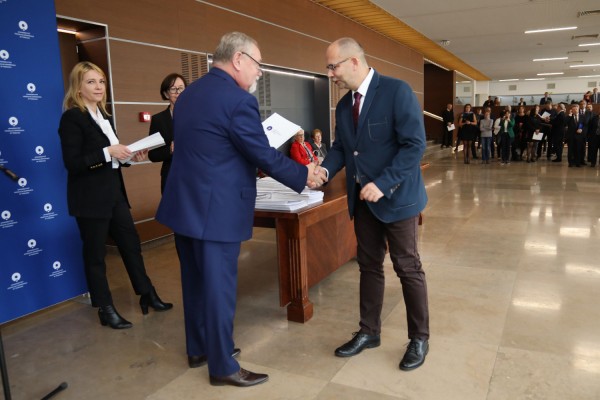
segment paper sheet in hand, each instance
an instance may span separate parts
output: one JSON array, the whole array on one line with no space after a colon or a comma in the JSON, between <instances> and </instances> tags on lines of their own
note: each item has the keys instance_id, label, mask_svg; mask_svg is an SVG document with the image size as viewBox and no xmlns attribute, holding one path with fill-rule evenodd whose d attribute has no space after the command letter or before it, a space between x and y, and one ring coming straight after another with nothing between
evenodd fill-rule
<instances>
[{"instance_id":1,"label":"paper sheet in hand","mask_svg":"<svg viewBox=\"0 0 600 400\"><path fill-rule=\"evenodd\" d=\"M452 124L448 126L447 125L447 130L450 131L451 131L455 130L455 126L456 125Z\"/></svg>"},{"instance_id":2,"label":"paper sheet in hand","mask_svg":"<svg viewBox=\"0 0 600 400\"><path fill-rule=\"evenodd\" d=\"M533 137L532 135L532 140L539 141L541 141L543 138L543 132L534 132Z\"/></svg>"},{"instance_id":3,"label":"paper sheet in hand","mask_svg":"<svg viewBox=\"0 0 600 400\"><path fill-rule=\"evenodd\" d=\"M544 111L544 112L541 116L542 119L545 119L550 117L552 115L546 111Z\"/></svg>"},{"instance_id":4,"label":"paper sheet in hand","mask_svg":"<svg viewBox=\"0 0 600 400\"><path fill-rule=\"evenodd\" d=\"M127 146L129 150L133 153L143 150L149 150L160 147L165 145L164 139L159 132L155 133L137 141ZM125 163L130 161L131 157L125 160L121 160L121 163Z\"/></svg>"},{"instance_id":5,"label":"paper sheet in hand","mask_svg":"<svg viewBox=\"0 0 600 400\"><path fill-rule=\"evenodd\" d=\"M278 148L293 136L297 132L301 129L301 127L282 117L281 115L275 113L262 122L263 128L268 139L271 147Z\"/></svg>"}]
</instances>

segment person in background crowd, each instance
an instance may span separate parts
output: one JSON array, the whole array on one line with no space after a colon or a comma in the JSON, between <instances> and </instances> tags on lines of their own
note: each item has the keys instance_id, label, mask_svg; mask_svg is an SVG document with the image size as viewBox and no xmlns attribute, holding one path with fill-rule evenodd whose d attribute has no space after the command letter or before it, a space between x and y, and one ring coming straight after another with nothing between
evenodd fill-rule
<instances>
[{"instance_id":1,"label":"person in background crowd","mask_svg":"<svg viewBox=\"0 0 600 400\"><path fill-rule=\"evenodd\" d=\"M517 158L518 160L522 161L524 154L527 154L527 146L528 140L526 126L527 128L527 124L528 116L525 111L525 107L519 105L515 119L515 125L513 129L515 134L514 147L519 149L519 154Z\"/></svg>"},{"instance_id":2,"label":"person in background crowd","mask_svg":"<svg viewBox=\"0 0 600 400\"><path fill-rule=\"evenodd\" d=\"M553 143L553 147L556 157L552 162L562 162L562 156L564 147L565 139L565 131L567 122L566 107L564 103L560 103L558 106L558 111L555 118L551 120L552 127L550 136Z\"/></svg>"},{"instance_id":3,"label":"person in background crowd","mask_svg":"<svg viewBox=\"0 0 600 400\"><path fill-rule=\"evenodd\" d=\"M452 147L454 129L450 130L449 129L454 123L455 116L452 110L453 108L453 103L448 103L446 109L442 113L443 124L442 129L442 139L441 148L447 147L448 148Z\"/></svg>"},{"instance_id":4,"label":"person in background crowd","mask_svg":"<svg viewBox=\"0 0 600 400\"><path fill-rule=\"evenodd\" d=\"M464 111L461 115L459 124L461 129L461 133L460 133L463 145L463 158L465 164L469 164L471 156L471 142L475 139L477 131L476 124L477 126L477 122L475 114L471 110L471 104L465 104Z\"/></svg>"},{"instance_id":5,"label":"person in background crowd","mask_svg":"<svg viewBox=\"0 0 600 400\"><path fill-rule=\"evenodd\" d=\"M494 106L494 101L492 100L492 96L488 96L488 99L483 103L483 107L485 108Z\"/></svg>"},{"instance_id":6,"label":"person in background crowd","mask_svg":"<svg viewBox=\"0 0 600 400\"><path fill-rule=\"evenodd\" d=\"M314 129L311 134L312 142L312 147L314 156L316 157L319 163L321 163L327 154L328 150L328 147L326 143L322 142L322 131L319 129Z\"/></svg>"},{"instance_id":7,"label":"person in background crowd","mask_svg":"<svg viewBox=\"0 0 600 400\"><path fill-rule=\"evenodd\" d=\"M538 144L537 152L536 155L538 159L541 158L543 151L546 151L547 160L550 160L552 155L555 152L552 147L552 142L550 138L551 134L551 127L552 129L551 120L556 117L556 112L551 101L548 101L540 110L538 114L540 119L540 129L543 134L542 140Z\"/></svg>"},{"instance_id":8,"label":"person in background crowd","mask_svg":"<svg viewBox=\"0 0 600 400\"><path fill-rule=\"evenodd\" d=\"M146 158L147 152L132 153L126 146L119 143L106 107L107 77L100 68L91 62L79 62L71 71L68 89L63 102L64 112L60 120L59 131L64 164L68 172L67 195L69 214L75 217L83 244L82 250L86 279L93 307L97 307L100 324L116 329L132 328L132 324L119 315L114 305L106 274L106 240L109 235L116 244L136 294L141 295L139 303L143 314L147 314L149 306L156 311L165 311L172 308L172 304L163 302L159 297L146 271L141 251L140 241L132 218L122 175L121 168L128 160L141 161Z\"/></svg>"},{"instance_id":9,"label":"person in background crowd","mask_svg":"<svg viewBox=\"0 0 600 400\"><path fill-rule=\"evenodd\" d=\"M528 163L537 161L537 147L540 139L535 139L534 136L539 134L541 129L539 112L540 108L539 105L535 105L530 111L528 117L526 121L525 129L527 137L527 161Z\"/></svg>"},{"instance_id":10,"label":"person in background crowd","mask_svg":"<svg viewBox=\"0 0 600 400\"><path fill-rule=\"evenodd\" d=\"M592 104L587 104L588 111L592 114L588 130L589 143L588 146L588 161L593 169L596 165L597 158L600 145L600 138L599 115L593 112Z\"/></svg>"},{"instance_id":11,"label":"person in background crowd","mask_svg":"<svg viewBox=\"0 0 600 400\"><path fill-rule=\"evenodd\" d=\"M539 105L545 105L547 101L551 101L552 103L552 98L550 97L548 92L545 92L543 97L540 100Z\"/></svg>"},{"instance_id":12,"label":"person in background crowd","mask_svg":"<svg viewBox=\"0 0 600 400\"><path fill-rule=\"evenodd\" d=\"M514 133L513 128L515 123L511 116L510 110L506 109L503 115L499 124L500 128L500 143L502 151L502 158L501 165L510 164L510 149L512 142L514 138Z\"/></svg>"},{"instance_id":13,"label":"person in background crowd","mask_svg":"<svg viewBox=\"0 0 600 400\"><path fill-rule=\"evenodd\" d=\"M310 144L305 141L305 133L303 129L300 129L295 135L290 150L290 157L295 161L303 165L307 165L310 163L318 164L318 160L315 156L312 148Z\"/></svg>"},{"instance_id":14,"label":"person in background crowd","mask_svg":"<svg viewBox=\"0 0 600 400\"><path fill-rule=\"evenodd\" d=\"M591 102L594 104L600 104L600 93L598 92L598 88L594 88L591 97Z\"/></svg>"},{"instance_id":15,"label":"person in background crowd","mask_svg":"<svg viewBox=\"0 0 600 400\"><path fill-rule=\"evenodd\" d=\"M520 106L526 106L527 104L524 100L524 99L525 98L521 97L517 105Z\"/></svg>"},{"instance_id":16,"label":"person in background crowd","mask_svg":"<svg viewBox=\"0 0 600 400\"><path fill-rule=\"evenodd\" d=\"M153 162L162 162L160 174L161 176L161 194L163 193L169 171L171 164L173 149L173 122L172 118L174 105L181 92L186 89L187 83L185 79L181 74L173 73L166 76L163 80L160 86L160 94L163 100L169 100L169 106L163 111L152 116L151 122L149 130L149 135L159 132L165 142L165 146L148 151L148 158Z\"/></svg>"},{"instance_id":17,"label":"person in background crowd","mask_svg":"<svg viewBox=\"0 0 600 400\"><path fill-rule=\"evenodd\" d=\"M567 123L568 149L568 157L569 167L580 167L585 164L585 146L588 123L585 112L581 111L579 104L571 104L571 114ZM582 109L585 109L585 102L581 101Z\"/></svg>"},{"instance_id":18,"label":"person in background crowd","mask_svg":"<svg viewBox=\"0 0 600 400\"><path fill-rule=\"evenodd\" d=\"M493 121L491 118L491 112L488 107L485 112L483 117L480 121L479 124L481 135L482 160L482 164L489 164L490 162L491 149L492 137Z\"/></svg>"},{"instance_id":19,"label":"person in background crowd","mask_svg":"<svg viewBox=\"0 0 600 400\"><path fill-rule=\"evenodd\" d=\"M592 92L590 91L588 91L583 95L582 100L586 102L586 104L587 104L591 103L592 99Z\"/></svg>"}]
</instances>

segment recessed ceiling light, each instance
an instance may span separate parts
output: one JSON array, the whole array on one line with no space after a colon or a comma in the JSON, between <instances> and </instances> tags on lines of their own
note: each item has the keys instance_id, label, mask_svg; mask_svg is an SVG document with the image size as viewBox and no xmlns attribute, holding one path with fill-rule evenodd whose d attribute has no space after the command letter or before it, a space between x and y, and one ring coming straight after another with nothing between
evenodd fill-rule
<instances>
[{"instance_id":1,"label":"recessed ceiling light","mask_svg":"<svg viewBox=\"0 0 600 400\"><path fill-rule=\"evenodd\" d=\"M563 60L565 60L569 58L567 57L557 57L555 58L547 58L533 59L532 61L536 62L543 61Z\"/></svg>"},{"instance_id":2,"label":"recessed ceiling light","mask_svg":"<svg viewBox=\"0 0 600 400\"><path fill-rule=\"evenodd\" d=\"M528 78L524 80L528 81L532 81L545 80L545 78Z\"/></svg>"},{"instance_id":3,"label":"recessed ceiling light","mask_svg":"<svg viewBox=\"0 0 600 400\"><path fill-rule=\"evenodd\" d=\"M512 78L510 79L502 79L498 81L500 82L516 81L520 80L516 78Z\"/></svg>"},{"instance_id":4,"label":"recessed ceiling light","mask_svg":"<svg viewBox=\"0 0 600 400\"><path fill-rule=\"evenodd\" d=\"M582 76L577 76L580 78L589 78L600 77L600 75L586 75Z\"/></svg>"},{"instance_id":5,"label":"recessed ceiling light","mask_svg":"<svg viewBox=\"0 0 600 400\"><path fill-rule=\"evenodd\" d=\"M532 30L528 30L524 32L525 34L536 33L551 32L556 31L573 30L577 29L577 26L574 26L570 27L566 27L552 28L542 29Z\"/></svg>"},{"instance_id":6,"label":"recessed ceiling light","mask_svg":"<svg viewBox=\"0 0 600 400\"><path fill-rule=\"evenodd\" d=\"M572 65L568 67L572 68L577 67L575 68L583 67L593 67L600 66L600 64L582 64L578 65Z\"/></svg>"},{"instance_id":7,"label":"recessed ceiling light","mask_svg":"<svg viewBox=\"0 0 600 400\"><path fill-rule=\"evenodd\" d=\"M559 75L563 75L565 73L563 72L551 72L549 73L539 73L536 75L541 76Z\"/></svg>"},{"instance_id":8,"label":"recessed ceiling light","mask_svg":"<svg viewBox=\"0 0 600 400\"><path fill-rule=\"evenodd\" d=\"M596 43L583 43L578 45L579 47L594 46L600 46L600 42Z\"/></svg>"}]
</instances>

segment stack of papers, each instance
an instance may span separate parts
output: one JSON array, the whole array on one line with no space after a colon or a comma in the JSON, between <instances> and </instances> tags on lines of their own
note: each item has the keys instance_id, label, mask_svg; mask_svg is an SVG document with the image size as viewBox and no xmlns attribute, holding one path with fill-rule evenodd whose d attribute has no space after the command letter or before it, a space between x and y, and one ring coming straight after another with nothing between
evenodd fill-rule
<instances>
[{"instance_id":1,"label":"stack of papers","mask_svg":"<svg viewBox=\"0 0 600 400\"><path fill-rule=\"evenodd\" d=\"M151 150L155 148L161 147L165 145L164 139L159 132L153 134L143 138L127 146L131 152L135 154L137 152L143 150ZM123 164L128 162L135 163L130 161L133 156L121 161Z\"/></svg>"},{"instance_id":2,"label":"stack of papers","mask_svg":"<svg viewBox=\"0 0 600 400\"><path fill-rule=\"evenodd\" d=\"M262 210L289 211L295 211L308 206L322 203L324 194L323 192L306 188L299 194L270 177L257 180L257 195L255 208Z\"/></svg>"}]
</instances>

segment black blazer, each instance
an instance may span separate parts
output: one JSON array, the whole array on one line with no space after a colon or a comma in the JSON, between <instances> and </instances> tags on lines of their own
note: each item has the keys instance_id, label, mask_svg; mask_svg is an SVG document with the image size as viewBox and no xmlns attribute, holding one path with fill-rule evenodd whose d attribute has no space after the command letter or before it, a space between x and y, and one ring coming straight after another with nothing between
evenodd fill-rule
<instances>
[{"instance_id":1,"label":"black blazer","mask_svg":"<svg viewBox=\"0 0 600 400\"><path fill-rule=\"evenodd\" d=\"M547 98L543 97L540 99L540 103L539 104L541 105L545 105L547 101L552 101L552 98L548 96Z\"/></svg>"},{"instance_id":2,"label":"black blazer","mask_svg":"<svg viewBox=\"0 0 600 400\"><path fill-rule=\"evenodd\" d=\"M83 112L78 108L73 108L64 112L61 118L59 128L63 160L65 166L68 172L67 191L67 198L69 214L76 217L97 218L111 218L112 210L119 188L127 198L120 168L115 171L112 167L112 162L106 162L103 150L104 147L110 146L110 141L87 111Z\"/></svg>"},{"instance_id":3,"label":"black blazer","mask_svg":"<svg viewBox=\"0 0 600 400\"><path fill-rule=\"evenodd\" d=\"M149 131L149 135L159 132L165 141L165 146L160 147L149 151L148 156L152 162L162 162L161 173L161 192L163 191L166 179L170 170L172 159L172 154L170 150L171 144L173 140L173 122L169 106L167 109L152 116L151 123Z\"/></svg>"}]
</instances>

